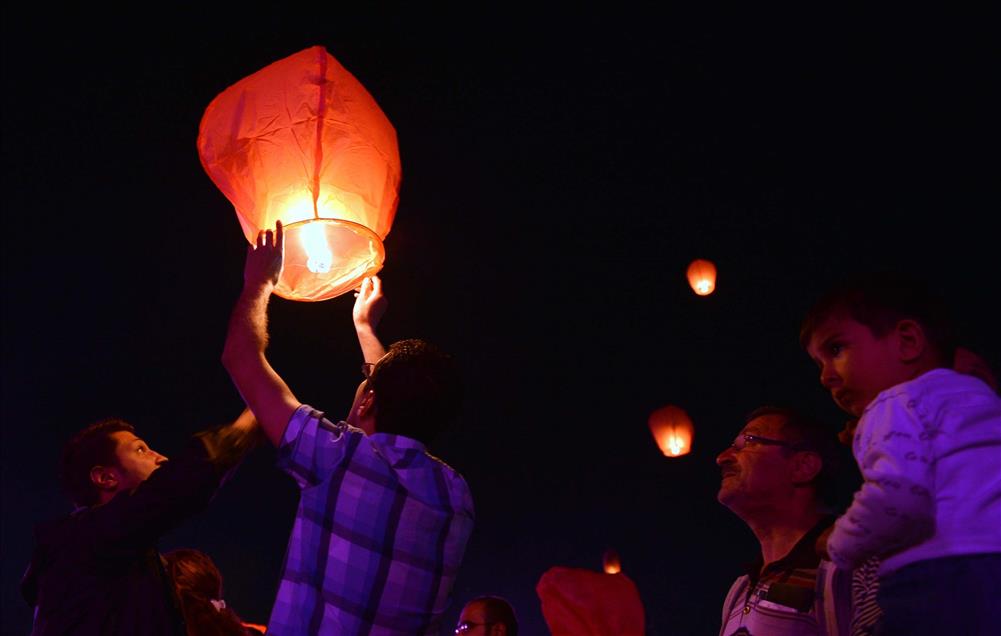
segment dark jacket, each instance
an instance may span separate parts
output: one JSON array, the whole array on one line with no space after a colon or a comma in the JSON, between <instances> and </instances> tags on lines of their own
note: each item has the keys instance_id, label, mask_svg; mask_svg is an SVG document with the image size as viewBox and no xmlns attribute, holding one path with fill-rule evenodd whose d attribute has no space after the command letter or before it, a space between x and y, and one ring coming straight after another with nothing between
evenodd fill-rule
<instances>
[{"instance_id":1,"label":"dark jacket","mask_svg":"<svg viewBox=\"0 0 1001 636\"><path fill-rule=\"evenodd\" d=\"M182 521L204 509L229 470L250 446L237 442L238 451L210 457L205 446L219 448L208 440L209 432L195 438L182 453L165 463L134 491L121 493L104 505L79 510L60 520L39 524L35 531L36 546L29 566L21 583L22 596L36 609L32 636L63 634L140 635L146 636L183 635L185 631L171 581L166 576L156 546L158 539ZM229 436L227 445L237 440Z\"/></svg>"}]
</instances>

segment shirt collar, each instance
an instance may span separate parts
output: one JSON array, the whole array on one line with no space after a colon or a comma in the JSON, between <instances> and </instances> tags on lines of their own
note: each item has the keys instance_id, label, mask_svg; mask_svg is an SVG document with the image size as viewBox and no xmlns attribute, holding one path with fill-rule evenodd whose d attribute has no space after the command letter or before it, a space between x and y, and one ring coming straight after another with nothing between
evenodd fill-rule
<instances>
[{"instance_id":1,"label":"shirt collar","mask_svg":"<svg viewBox=\"0 0 1001 636\"><path fill-rule=\"evenodd\" d=\"M369 436L372 441L382 446L392 447L400 449L412 449L421 452L426 452L426 448L424 444L412 438L401 435L376 432Z\"/></svg>"},{"instance_id":2,"label":"shirt collar","mask_svg":"<svg viewBox=\"0 0 1001 636\"><path fill-rule=\"evenodd\" d=\"M835 521L835 516L824 516L804 535L784 557L768 565L767 571L763 574L773 571L780 571L797 568L816 568L820 562L820 557L817 553L815 547L816 541L820 534ZM759 578L762 573L763 557L759 554L754 561L745 564L746 571L753 585Z\"/></svg>"}]
</instances>

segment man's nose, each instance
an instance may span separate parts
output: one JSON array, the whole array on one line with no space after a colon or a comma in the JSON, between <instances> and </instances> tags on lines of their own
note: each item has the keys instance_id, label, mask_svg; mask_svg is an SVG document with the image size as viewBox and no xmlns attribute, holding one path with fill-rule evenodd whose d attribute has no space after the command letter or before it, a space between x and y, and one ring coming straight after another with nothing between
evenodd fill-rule
<instances>
[{"instance_id":1,"label":"man's nose","mask_svg":"<svg viewBox=\"0 0 1001 636\"><path fill-rule=\"evenodd\" d=\"M722 467L723 465L728 463L732 463L733 459L734 451L733 445L727 446L724 450L717 455L716 460L717 465Z\"/></svg>"}]
</instances>

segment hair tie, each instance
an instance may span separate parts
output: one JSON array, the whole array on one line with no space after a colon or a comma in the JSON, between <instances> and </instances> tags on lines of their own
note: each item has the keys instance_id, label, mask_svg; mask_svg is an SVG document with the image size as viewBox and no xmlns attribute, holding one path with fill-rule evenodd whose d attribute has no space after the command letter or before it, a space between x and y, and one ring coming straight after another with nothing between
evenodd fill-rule
<instances>
[{"instance_id":1,"label":"hair tie","mask_svg":"<svg viewBox=\"0 0 1001 636\"><path fill-rule=\"evenodd\" d=\"M210 599L210 603L214 606L217 611L221 611L226 608L226 602L222 599Z\"/></svg>"}]
</instances>

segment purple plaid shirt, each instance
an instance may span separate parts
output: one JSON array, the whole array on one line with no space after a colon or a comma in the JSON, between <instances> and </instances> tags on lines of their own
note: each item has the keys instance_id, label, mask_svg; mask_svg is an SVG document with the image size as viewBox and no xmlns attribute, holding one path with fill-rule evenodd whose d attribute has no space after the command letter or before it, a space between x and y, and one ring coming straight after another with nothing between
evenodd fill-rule
<instances>
[{"instance_id":1,"label":"purple plaid shirt","mask_svg":"<svg viewBox=\"0 0 1001 636\"><path fill-rule=\"evenodd\" d=\"M421 443L402 436L378 433L369 436L343 422L334 425L309 406L301 405L291 418L279 449L279 466L298 481L301 497L285 560L284 571L268 626L268 636L300 636L309 634L436 635L474 522L472 496L462 476L427 452Z\"/></svg>"}]
</instances>

